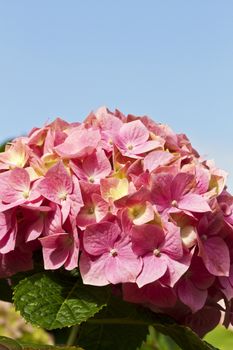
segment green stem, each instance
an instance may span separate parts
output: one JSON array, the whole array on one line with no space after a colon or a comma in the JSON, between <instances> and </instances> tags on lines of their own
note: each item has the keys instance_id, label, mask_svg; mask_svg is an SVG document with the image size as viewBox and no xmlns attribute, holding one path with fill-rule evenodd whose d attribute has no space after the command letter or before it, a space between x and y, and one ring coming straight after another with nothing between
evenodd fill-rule
<instances>
[{"instance_id":1,"label":"green stem","mask_svg":"<svg viewBox=\"0 0 233 350\"><path fill-rule=\"evenodd\" d=\"M76 325L72 327L70 333L66 344L67 346L71 346L74 345L76 339L78 334L79 329L79 325Z\"/></svg>"}]
</instances>

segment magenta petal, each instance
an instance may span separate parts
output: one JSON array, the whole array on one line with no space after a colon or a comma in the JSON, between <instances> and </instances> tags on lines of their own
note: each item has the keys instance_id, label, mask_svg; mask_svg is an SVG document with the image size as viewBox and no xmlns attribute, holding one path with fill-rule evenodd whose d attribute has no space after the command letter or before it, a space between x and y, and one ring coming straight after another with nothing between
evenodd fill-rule
<instances>
[{"instance_id":1,"label":"magenta petal","mask_svg":"<svg viewBox=\"0 0 233 350\"><path fill-rule=\"evenodd\" d=\"M179 282L178 291L178 295L181 301L191 309L193 313L199 310L204 306L207 296L207 291L205 290L201 290L195 287L191 281L185 278L183 280Z\"/></svg>"},{"instance_id":2,"label":"magenta petal","mask_svg":"<svg viewBox=\"0 0 233 350\"><path fill-rule=\"evenodd\" d=\"M152 253L143 257L143 268L140 274L137 278L136 282L139 287L140 288L145 285L153 282L157 280L164 275L167 269L167 262L162 257L157 257L152 254L154 253Z\"/></svg>"},{"instance_id":3,"label":"magenta petal","mask_svg":"<svg viewBox=\"0 0 233 350\"><path fill-rule=\"evenodd\" d=\"M97 286L102 286L107 285L110 283L108 280L105 275L105 266L106 258L108 257L108 253L106 253L99 257L93 258L89 257L88 255L83 252L81 255L80 261L79 263L80 271L82 278L84 284L87 284Z\"/></svg>"},{"instance_id":4,"label":"magenta petal","mask_svg":"<svg viewBox=\"0 0 233 350\"><path fill-rule=\"evenodd\" d=\"M203 248L200 252L202 258L205 265L205 266L210 273L216 276L229 276L230 263L230 259L229 250L226 244L221 237L212 237L202 242L203 244Z\"/></svg>"}]
</instances>

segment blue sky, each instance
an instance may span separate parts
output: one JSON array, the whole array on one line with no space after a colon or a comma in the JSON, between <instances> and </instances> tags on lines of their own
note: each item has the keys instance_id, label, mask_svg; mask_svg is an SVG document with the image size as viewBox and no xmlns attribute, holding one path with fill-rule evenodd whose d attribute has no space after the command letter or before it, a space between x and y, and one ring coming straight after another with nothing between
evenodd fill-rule
<instances>
[{"instance_id":1,"label":"blue sky","mask_svg":"<svg viewBox=\"0 0 233 350\"><path fill-rule=\"evenodd\" d=\"M43 0L38 1L24 0L0 1L0 140L26 133L35 125L40 126L46 121L59 115L69 121L82 120L88 112L102 105L119 109L126 113L147 114L155 120L169 124L175 131L186 133L200 153L216 160L217 165L233 174L233 21L233 1L199 0L192 1L170 0L119 1L93 0L77 1ZM233 190L233 175L229 179L229 186Z\"/></svg>"}]
</instances>

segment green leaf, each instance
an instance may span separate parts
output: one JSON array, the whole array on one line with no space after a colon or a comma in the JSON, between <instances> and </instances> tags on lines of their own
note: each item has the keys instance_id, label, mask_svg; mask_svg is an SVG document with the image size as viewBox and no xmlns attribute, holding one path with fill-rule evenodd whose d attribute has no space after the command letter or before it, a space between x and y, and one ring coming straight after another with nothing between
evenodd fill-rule
<instances>
[{"instance_id":1,"label":"green leaf","mask_svg":"<svg viewBox=\"0 0 233 350\"><path fill-rule=\"evenodd\" d=\"M225 329L225 327L218 325L215 329L210 332L205 336L205 340L216 346L218 346L220 350L232 350L233 348L233 331L229 329Z\"/></svg>"},{"instance_id":2,"label":"green leaf","mask_svg":"<svg viewBox=\"0 0 233 350\"><path fill-rule=\"evenodd\" d=\"M150 326L149 329L149 333L147 337L146 342L143 342L142 346L141 346L140 350L153 350L157 349L162 350L181 350L181 349L170 337L163 334L155 330L153 326Z\"/></svg>"},{"instance_id":3,"label":"green leaf","mask_svg":"<svg viewBox=\"0 0 233 350\"><path fill-rule=\"evenodd\" d=\"M118 350L136 350L138 346L140 346L143 340L145 340L148 333L148 322L142 324L140 321L141 318L140 313L145 311L145 309L136 307L117 298L113 297L106 308L101 311L93 318L89 320L83 325L82 323L77 342L80 346L82 346L87 350L107 350L111 349Z\"/></svg>"},{"instance_id":4,"label":"green leaf","mask_svg":"<svg viewBox=\"0 0 233 350\"><path fill-rule=\"evenodd\" d=\"M39 344L39 345L28 343L30 344L25 343L21 343L22 349L23 350L83 350L85 349L75 346L57 346L43 345Z\"/></svg>"},{"instance_id":5,"label":"green leaf","mask_svg":"<svg viewBox=\"0 0 233 350\"><path fill-rule=\"evenodd\" d=\"M0 350L83 350L82 348L74 346L66 346L62 347L45 345L38 344L40 345L32 344L28 344L20 343L14 340L7 337L1 337L0 335Z\"/></svg>"},{"instance_id":6,"label":"green leaf","mask_svg":"<svg viewBox=\"0 0 233 350\"><path fill-rule=\"evenodd\" d=\"M141 345L142 341L145 340L148 332L148 326L151 325L158 331L169 336L184 350L217 350L214 347L202 340L189 328L177 324L170 318L164 315L151 312L148 309L125 302L113 297L107 308L104 309L81 326L79 337L77 342L87 350L107 350L111 348L115 350L134 350Z\"/></svg>"},{"instance_id":7,"label":"green leaf","mask_svg":"<svg viewBox=\"0 0 233 350\"><path fill-rule=\"evenodd\" d=\"M6 337L1 337L0 335L0 349L3 350L21 350L23 349L19 343L14 340L11 339Z\"/></svg>"},{"instance_id":8,"label":"green leaf","mask_svg":"<svg viewBox=\"0 0 233 350\"><path fill-rule=\"evenodd\" d=\"M76 278L70 278L51 272L45 272L33 275L22 280L14 289L14 301L16 308L27 321L33 324L49 330L79 324L85 321L89 318L93 316L105 306L109 296L109 292L108 288L104 288L88 286L84 286L81 281Z\"/></svg>"},{"instance_id":9,"label":"green leaf","mask_svg":"<svg viewBox=\"0 0 233 350\"><path fill-rule=\"evenodd\" d=\"M164 323L160 321L159 323L154 321L153 325L155 329L164 334L171 337L182 349L187 350L185 349L192 350L219 350L206 342L199 338L197 334L194 332L188 327L183 326L179 325L174 322L173 324L166 324L166 320Z\"/></svg>"}]
</instances>

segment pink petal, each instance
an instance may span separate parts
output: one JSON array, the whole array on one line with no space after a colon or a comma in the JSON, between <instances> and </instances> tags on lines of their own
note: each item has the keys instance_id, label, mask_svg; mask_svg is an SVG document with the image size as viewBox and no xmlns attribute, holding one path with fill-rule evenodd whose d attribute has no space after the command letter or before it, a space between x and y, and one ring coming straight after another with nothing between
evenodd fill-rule
<instances>
[{"instance_id":1,"label":"pink petal","mask_svg":"<svg viewBox=\"0 0 233 350\"><path fill-rule=\"evenodd\" d=\"M151 203L147 202L146 203L145 211L139 216L133 220L133 223L136 225L142 225L147 223L153 220L155 215L155 212Z\"/></svg>"},{"instance_id":2,"label":"pink petal","mask_svg":"<svg viewBox=\"0 0 233 350\"><path fill-rule=\"evenodd\" d=\"M6 203L12 203L18 201L26 200L26 196L29 196L30 186L30 179L28 174L26 170L22 168L17 168L0 174L0 199Z\"/></svg>"},{"instance_id":3,"label":"pink petal","mask_svg":"<svg viewBox=\"0 0 233 350\"><path fill-rule=\"evenodd\" d=\"M191 309L193 313L194 313L201 309L204 305L206 301L207 297L207 291L205 290L201 290L195 287L191 281L186 278L185 278L179 283L178 290L178 295L181 301Z\"/></svg>"},{"instance_id":4,"label":"pink petal","mask_svg":"<svg viewBox=\"0 0 233 350\"><path fill-rule=\"evenodd\" d=\"M74 128L70 135L69 135L63 143L54 148L55 152L62 157L71 159L72 158L83 157L88 154L91 154L97 147L100 140L100 134L98 130L84 129L82 129L79 127L75 128Z\"/></svg>"},{"instance_id":5,"label":"pink petal","mask_svg":"<svg viewBox=\"0 0 233 350\"><path fill-rule=\"evenodd\" d=\"M117 208L127 207L131 207L137 204L143 204L150 199L150 193L146 188L142 186L139 190L133 193L131 193L115 201L114 204Z\"/></svg>"},{"instance_id":6,"label":"pink petal","mask_svg":"<svg viewBox=\"0 0 233 350\"><path fill-rule=\"evenodd\" d=\"M94 183L98 183L101 178L104 178L108 176L112 170L111 165L104 151L100 149L95 153L83 159L83 169L86 174L87 178L93 180Z\"/></svg>"},{"instance_id":7,"label":"pink petal","mask_svg":"<svg viewBox=\"0 0 233 350\"><path fill-rule=\"evenodd\" d=\"M178 200L184 195L192 189L195 185L195 179L194 175L186 173L178 173L173 180L171 186L171 191L172 199L177 200Z\"/></svg>"},{"instance_id":8,"label":"pink petal","mask_svg":"<svg viewBox=\"0 0 233 350\"><path fill-rule=\"evenodd\" d=\"M143 125L141 121L137 120L131 122L123 124L119 131L118 135L116 136L115 141L116 145L123 149L127 147L127 144L131 144L135 146L143 144L148 140L149 136L149 132L145 126Z\"/></svg>"},{"instance_id":9,"label":"pink petal","mask_svg":"<svg viewBox=\"0 0 233 350\"><path fill-rule=\"evenodd\" d=\"M71 178L68 174L62 162L60 162L54 166L47 171L45 178L40 181L37 187L37 189L41 195L42 195L49 200L55 203L60 204L65 197L72 192L72 183Z\"/></svg>"},{"instance_id":10,"label":"pink petal","mask_svg":"<svg viewBox=\"0 0 233 350\"><path fill-rule=\"evenodd\" d=\"M161 252L167 255L171 258L177 260L179 260L183 255L183 249L181 237L180 232L180 228L171 223L166 223L167 234L166 234L163 242L159 247Z\"/></svg>"},{"instance_id":11,"label":"pink petal","mask_svg":"<svg viewBox=\"0 0 233 350\"><path fill-rule=\"evenodd\" d=\"M97 286L102 286L110 284L108 280L105 275L105 265L106 259L110 253L106 253L100 256L101 257L92 258L83 252L81 255L80 261L79 263L80 271L82 278L84 284L87 284Z\"/></svg>"},{"instance_id":12,"label":"pink petal","mask_svg":"<svg viewBox=\"0 0 233 350\"><path fill-rule=\"evenodd\" d=\"M202 213L203 212L207 212L211 211L211 210L206 200L200 195L192 193L190 193L181 198L181 199L178 203L178 208L182 210L182 209L191 211L192 212L198 212Z\"/></svg>"},{"instance_id":13,"label":"pink petal","mask_svg":"<svg viewBox=\"0 0 233 350\"><path fill-rule=\"evenodd\" d=\"M134 155L140 154L151 151L157 148L161 148L163 145L160 140L149 140L151 141L146 141L145 143L134 147L132 150L132 154L136 154ZM130 156L131 152L131 151L127 151L127 155Z\"/></svg>"},{"instance_id":14,"label":"pink petal","mask_svg":"<svg viewBox=\"0 0 233 350\"><path fill-rule=\"evenodd\" d=\"M69 255L64 265L65 269L68 270L72 270L78 266L79 250L78 240L77 242L70 247Z\"/></svg>"},{"instance_id":15,"label":"pink petal","mask_svg":"<svg viewBox=\"0 0 233 350\"><path fill-rule=\"evenodd\" d=\"M168 278L169 278L166 283L171 287L173 287L176 283L185 273L187 271L189 267L191 262L191 258L190 254L185 254L182 259L181 259L178 261L170 258L164 254L162 254L163 258L167 261Z\"/></svg>"},{"instance_id":16,"label":"pink petal","mask_svg":"<svg viewBox=\"0 0 233 350\"><path fill-rule=\"evenodd\" d=\"M83 240L83 244L86 252L87 252L92 255L96 256L101 255L107 252L110 252L114 245L121 232L119 226L115 224L108 222L104 222L100 223L88 226L84 233Z\"/></svg>"},{"instance_id":17,"label":"pink petal","mask_svg":"<svg viewBox=\"0 0 233 350\"><path fill-rule=\"evenodd\" d=\"M140 260L135 256L126 255L123 257L119 254L120 255L115 257L109 256L110 257L106 260L105 269L105 274L110 283L114 284L130 282L135 282L136 278L139 273L141 269Z\"/></svg>"},{"instance_id":18,"label":"pink petal","mask_svg":"<svg viewBox=\"0 0 233 350\"><path fill-rule=\"evenodd\" d=\"M8 231L9 230L15 225L14 211L7 211L3 213L0 213L0 239L2 239Z\"/></svg>"},{"instance_id":19,"label":"pink petal","mask_svg":"<svg viewBox=\"0 0 233 350\"><path fill-rule=\"evenodd\" d=\"M64 265L69 255L69 245L67 245L67 239L69 239L69 234L65 233L60 233L48 236L47 236L40 239L41 245L42 243L42 248L44 264L44 268L47 269L57 269Z\"/></svg>"},{"instance_id":20,"label":"pink petal","mask_svg":"<svg viewBox=\"0 0 233 350\"><path fill-rule=\"evenodd\" d=\"M92 196L92 198L94 206L96 221L97 222L101 221L108 213L109 211L109 204L105 201L104 201L100 195L94 193Z\"/></svg>"},{"instance_id":21,"label":"pink petal","mask_svg":"<svg viewBox=\"0 0 233 350\"><path fill-rule=\"evenodd\" d=\"M162 151L158 150L157 151L149 152L151 153L147 154L143 161L144 166L144 171L146 170L150 170L148 171L151 172L160 166L162 166L168 164L173 158L174 160L174 155L166 151Z\"/></svg>"},{"instance_id":22,"label":"pink petal","mask_svg":"<svg viewBox=\"0 0 233 350\"><path fill-rule=\"evenodd\" d=\"M151 192L151 196L153 203L157 205L158 209L159 210L163 210L170 207L171 205L172 200L171 195L171 185L173 177L171 174L163 173L159 173L161 174L152 175L151 177L152 181Z\"/></svg>"},{"instance_id":23,"label":"pink petal","mask_svg":"<svg viewBox=\"0 0 233 350\"><path fill-rule=\"evenodd\" d=\"M32 254L31 250L28 250L24 251L18 248L14 249L16 250L10 252L6 254L0 254L0 278L5 278L13 275L18 272L22 272L24 271L31 270L33 267Z\"/></svg>"},{"instance_id":24,"label":"pink petal","mask_svg":"<svg viewBox=\"0 0 233 350\"><path fill-rule=\"evenodd\" d=\"M216 276L229 276L230 264L230 259L229 250L226 244L221 237L212 237L202 242L203 244L203 248L200 252L200 254L207 269L210 273Z\"/></svg>"},{"instance_id":25,"label":"pink petal","mask_svg":"<svg viewBox=\"0 0 233 350\"><path fill-rule=\"evenodd\" d=\"M128 283L123 285L123 296L124 300L135 303L146 303L153 311L153 307L165 308L169 308L174 306L176 302L176 296L172 288L162 286L159 282L155 282L150 284L144 286L144 287L140 288L134 283ZM147 303L152 303L150 304Z\"/></svg>"},{"instance_id":26,"label":"pink petal","mask_svg":"<svg viewBox=\"0 0 233 350\"><path fill-rule=\"evenodd\" d=\"M132 237L133 251L138 255L143 255L149 252L153 252L154 249L158 248L165 238L165 235L162 229L158 226L150 224L146 224L138 226L134 226L131 233Z\"/></svg>"},{"instance_id":27,"label":"pink petal","mask_svg":"<svg viewBox=\"0 0 233 350\"><path fill-rule=\"evenodd\" d=\"M3 254L9 253L9 252L14 250L15 248L16 242L17 230L17 226L15 225L14 227L10 228L8 232L7 232L3 238L1 238L0 243L0 253Z\"/></svg>"},{"instance_id":28,"label":"pink petal","mask_svg":"<svg viewBox=\"0 0 233 350\"><path fill-rule=\"evenodd\" d=\"M160 308L167 308L174 307L176 300L177 299L173 289L166 286L161 285L159 282L156 282L145 286L144 288L146 288L146 293L148 297L148 301L152 303L152 305L154 305Z\"/></svg>"},{"instance_id":29,"label":"pink petal","mask_svg":"<svg viewBox=\"0 0 233 350\"><path fill-rule=\"evenodd\" d=\"M28 228L26 232L25 237L26 242L28 242L36 239L42 234L44 226L44 221L43 217L39 216L39 218L31 224Z\"/></svg>"},{"instance_id":30,"label":"pink petal","mask_svg":"<svg viewBox=\"0 0 233 350\"><path fill-rule=\"evenodd\" d=\"M137 278L136 282L139 287L140 288L147 284L154 282L164 275L167 269L167 262L162 257L157 257L153 255L153 253L149 254L148 254L143 257L143 268L140 274Z\"/></svg>"}]
</instances>

